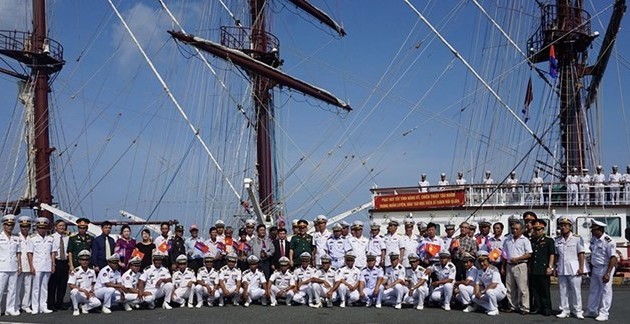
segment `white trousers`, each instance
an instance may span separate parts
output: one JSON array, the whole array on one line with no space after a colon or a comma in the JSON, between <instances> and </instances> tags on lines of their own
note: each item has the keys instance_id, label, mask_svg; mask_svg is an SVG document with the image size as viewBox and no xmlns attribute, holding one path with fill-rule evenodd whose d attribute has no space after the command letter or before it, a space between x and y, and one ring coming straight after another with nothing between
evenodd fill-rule
<instances>
[{"instance_id":1,"label":"white trousers","mask_svg":"<svg viewBox=\"0 0 630 324\"><path fill-rule=\"evenodd\" d=\"M627 184L627 182L624 186L624 202L626 203L630 203L630 184Z\"/></svg>"},{"instance_id":2,"label":"white trousers","mask_svg":"<svg viewBox=\"0 0 630 324\"><path fill-rule=\"evenodd\" d=\"M358 301L360 295L358 289L353 290L355 291L350 291L348 286L343 283L339 285L338 290L338 294L341 301L343 303L347 301L351 303Z\"/></svg>"},{"instance_id":3,"label":"white trousers","mask_svg":"<svg viewBox=\"0 0 630 324\"><path fill-rule=\"evenodd\" d=\"M365 288L363 289L364 297L362 301L368 303L366 302L371 302L374 304L381 304L383 300L384 290L383 286L379 287L379 290L376 297L374 297L374 289L372 288Z\"/></svg>"},{"instance_id":4,"label":"white trousers","mask_svg":"<svg viewBox=\"0 0 630 324\"><path fill-rule=\"evenodd\" d=\"M26 273L24 272L17 276L16 286L16 308L27 308L31 306L31 298L33 278L34 276L30 273ZM18 306L17 302L22 300Z\"/></svg>"},{"instance_id":5,"label":"white trousers","mask_svg":"<svg viewBox=\"0 0 630 324\"><path fill-rule=\"evenodd\" d=\"M502 300L506 297L506 293L504 290L492 289L488 289L485 293L481 295L481 298L478 298L473 295L472 300L475 303L479 305L488 311L494 311L498 309L498 302Z\"/></svg>"},{"instance_id":6,"label":"white trousers","mask_svg":"<svg viewBox=\"0 0 630 324\"><path fill-rule=\"evenodd\" d=\"M0 272L0 297L4 292L7 288L6 302L6 306L5 310L8 310L14 312L18 311L16 304L16 290L17 272ZM2 313L2 307L0 304L0 313Z\"/></svg>"},{"instance_id":7,"label":"white trousers","mask_svg":"<svg viewBox=\"0 0 630 324\"><path fill-rule=\"evenodd\" d=\"M85 293L81 292L76 288L71 290L70 294L70 298L73 306L73 310L79 310L79 304L85 304L89 310L101 306L101 301L96 297L92 297L88 299Z\"/></svg>"},{"instance_id":8,"label":"white trousers","mask_svg":"<svg viewBox=\"0 0 630 324\"><path fill-rule=\"evenodd\" d=\"M578 203L579 192L577 184L570 184L568 185L568 189L567 196L568 204L573 205L577 205Z\"/></svg>"},{"instance_id":9,"label":"white trousers","mask_svg":"<svg viewBox=\"0 0 630 324\"><path fill-rule=\"evenodd\" d=\"M31 300L33 314L37 314L41 311L48 309L47 305L48 289L48 283L51 273L52 272L44 272L36 271L33 280Z\"/></svg>"},{"instance_id":10,"label":"white trousers","mask_svg":"<svg viewBox=\"0 0 630 324\"><path fill-rule=\"evenodd\" d=\"M581 286L582 280L582 276L567 276L563 275L558 277L558 283L560 295L560 309L563 313L568 315L572 312L577 315L583 315L582 307Z\"/></svg>"},{"instance_id":11,"label":"white trousers","mask_svg":"<svg viewBox=\"0 0 630 324\"><path fill-rule=\"evenodd\" d=\"M442 285L433 289L431 293L431 300L437 302L442 302L444 306L445 305L450 305L451 300L453 291L453 284L451 283L446 283Z\"/></svg>"},{"instance_id":12,"label":"white trousers","mask_svg":"<svg viewBox=\"0 0 630 324\"><path fill-rule=\"evenodd\" d=\"M216 289L212 295L210 295L208 289L205 287L200 285L196 285L194 288L195 293L197 297L198 302L202 301L207 298L207 302L211 304L213 303L215 299L217 299L221 297L221 293L220 289Z\"/></svg>"},{"instance_id":13,"label":"white trousers","mask_svg":"<svg viewBox=\"0 0 630 324\"><path fill-rule=\"evenodd\" d=\"M598 204L603 205L605 200L605 196L604 187L603 185L595 185L595 204Z\"/></svg>"},{"instance_id":14,"label":"white trousers","mask_svg":"<svg viewBox=\"0 0 630 324\"><path fill-rule=\"evenodd\" d=\"M580 185L580 205L584 204L586 205L590 205L590 186L588 185Z\"/></svg>"},{"instance_id":15,"label":"white trousers","mask_svg":"<svg viewBox=\"0 0 630 324\"><path fill-rule=\"evenodd\" d=\"M312 283L311 286L312 296L314 301L313 302L314 304L318 304L321 302L321 298L326 298L327 293L329 289L322 284L316 283ZM337 300L338 296L337 291L332 294L331 302Z\"/></svg>"},{"instance_id":16,"label":"white trousers","mask_svg":"<svg viewBox=\"0 0 630 324\"><path fill-rule=\"evenodd\" d=\"M259 300L264 296L265 290L259 287L255 287L251 286L252 287L248 287L248 298L246 302L252 303L253 302Z\"/></svg>"},{"instance_id":17,"label":"white trousers","mask_svg":"<svg viewBox=\"0 0 630 324\"><path fill-rule=\"evenodd\" d=\"M152 294L149 296L144 296L143 300L149 303L153 302L157 299L164 297L164 302L170 302L172 294L174 287L172 283L168 282L169 283L164 283L158 288L152 288L144 290Z\"/></svg>"},{"instance_id":18,"label":"white trousers","mask_svg":"<svg viewBox=\"0 0 630 324\"><path fill-rule=\"evenodd\" d=\"M610 192L611 196L610 199L612 204L614 205L618 205L619 203L619 198L620 188L617 184L617 186L612 186L611 184L610 188Z\"/></svg>"},{"instance_id":19,"label":"white trousers","mask_svg":"<svg viewBox=\"0 0 630 324\"><path fill-rule=\"evenodd\" d=\"M456 300L457 300L463 304L466 305L470 304L474 293L474 287L469 285L459 284L457 288L459 289L459 291L455 296Z\"/></svg>"},{"instance_id":20,"label":"white trousers","mask_svg":"<svg viewBox=\"0 0 630 324\"><path fill-rule=\"evenodd\" d=\"M392 287L383 291L383 302L388 303L401 304L403 300L404 295L408 292L408 288L399 283Z\"/></svg>"},{"instance_id":21,"label":"white trousers","mask_svg":"<svg viewBox=\"0 0 630 324\"><path fill-rule=\"evenodd\" d=\"M275 297L279 294L277 293L282 289L274 285L272 285L270 291L270 299L272 304L276 304L277 302L277 297ZM287 305L290 305L291 301L292 300L294 295L294 291L292 290L288 290L284 296L286 298L286 301ZM283 297L283 296L279 296L279 297Z\"/></svg>"},{"instance_id":22,"label":"white trousers","mask_svg":"<svg viewBox=\"0 0 630 324\"><path fill-rule=\"evenodd\" d=\"M613 294L612 287L613 277L615 270L613 269L609 275L610 279L607 283L603 283L603 277L606 273L607 267L603 266L593 266L591 270L589 293L587 311L590 313L608 317L610 308L612 303Z\"/></svg>"},{"instance_id":23,"label":"white trousers","mask_svg":"<svg viewBox=\"0 0 630 324\"><path fill-rule=\"evenodd\" d=\"M111 287L102 287L95 290L95 294L98 299L102 301L102 306L107 308L111 308L111 304L113 299L114 299L114 294L116 291L116 289Z\"/></svg>"},{"instance_id":24,"label":"white trousers","mask_svg":"<svg viewBox=\"0 0 630 324\"><path fill-rule=\"evenodd\" d=\"M414 290L410 295L408 292L404 299L406 303L412 304L416 306L420 305L422 304L423 306L425 300L429 293L429 289L426 285L418 288Z\"/></svg>"},{"instance_id":25,"label":"white trousers","mask_svg":"<svg viewBox=\"0 0 630 324\"><path fill-rule=\"evenodd\" d=\"M303 305L307 302L309 297L310 297L309 291L310 289L308 284L303 285L305 284L301 285L298 292L294 294L294 295L292 300L298 303Z\"/></svg>"},{"instance_id":26,"label":"white trousers","mask_svg":"<svg viewBox=\"0 0 630 324\"><path fill-rule=\"evenodd\" d=\"M180 305L185 303L187 298L189 303L192 303L194 295L193 293L194 287L178 287L180 288L175 288L173 294L172 301Z\"/></svg>"}]
</instances>

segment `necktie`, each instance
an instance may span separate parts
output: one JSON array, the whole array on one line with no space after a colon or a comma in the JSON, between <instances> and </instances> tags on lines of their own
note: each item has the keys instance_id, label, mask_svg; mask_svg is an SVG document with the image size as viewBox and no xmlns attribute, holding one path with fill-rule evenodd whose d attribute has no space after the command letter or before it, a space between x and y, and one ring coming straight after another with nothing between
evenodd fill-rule
<instances>
[{"instance_id":1,"label":"necktie","mask_svg":"<svg viewBox=\"0 0 630 324\"><path fill-rule=\"evenodd\" d=\"M280 241L280 245L281 257L285 256L285 252L284 248L285 246L284 241Z\"/></svg>"},{"instance_id":2,"label":"necktie","mask_svg":"<svg viewBox=\"0 0 630 324\"><path fill-rule=\"evenodd\" d=\"M107 235L105 238L105 252L106 258L109 258L111 256L110 247L109 238Z\"/></svg>"},{"instance_id":3,"label":"necktie","mask_svg":"<svg viewBox=\"0 0 630 324\"><path fill-rule=\"evenodd\" d=\"M60 259L61 261L65 261L67 260L66 255L65 246L63 238L64 237L60 235L59 251L60 255Z\"/></svg>"}]
</instances>

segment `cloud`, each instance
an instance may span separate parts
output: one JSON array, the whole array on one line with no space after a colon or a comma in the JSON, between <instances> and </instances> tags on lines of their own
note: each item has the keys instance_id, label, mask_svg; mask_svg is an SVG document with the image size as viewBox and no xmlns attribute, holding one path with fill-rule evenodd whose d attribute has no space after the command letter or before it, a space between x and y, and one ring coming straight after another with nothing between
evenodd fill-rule
<instances>
[{"instance_id":1,"label":"cloud","mask_svg":"<svg viewBox=\"0 0 630 324\"><path fill-rule=\"evenodd\" d=\"M0 30L13 30L24 31L31 30L31 11L32 13L31 1L17 0L0 0Z\"/></svg>"}]
</instances>

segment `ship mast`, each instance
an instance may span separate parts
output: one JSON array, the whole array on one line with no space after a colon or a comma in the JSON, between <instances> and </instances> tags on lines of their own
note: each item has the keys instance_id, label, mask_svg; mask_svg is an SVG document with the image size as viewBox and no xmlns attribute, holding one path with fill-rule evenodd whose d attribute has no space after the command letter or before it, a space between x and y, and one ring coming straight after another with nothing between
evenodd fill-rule
<instances>
[{"instance_id":1,"label":"ship mast","mask_svg":"<svg viewBox=\"0 0 630 324\"><path fill-rule=\"evenodd\" d=\"M50 211L39 208L42 203L52 205L53 199L51 188L50 165L50 156L54 149L50 147L49 134L49 122L48 95L50 91L49 83L50 75L59 72L64 64L63 57L63 47L55 41L47 37L45 0L33 0L32 4L33 10L33 32L5 31L0 32L0 35L4 40L0 46L0 53L30 67L30 76L22 75L14 70L0 69L0 72L16 77L30 84L34 90L33 101L34 139L29 151L34 151L35 156L34 161L35 168L34 177L36 193L35 197L31 197L10 203L15 207L29 207L38 209L38 216L47 217L52 223L53 215Z\"/></svg>"},{"instance_id":2,"label":"ship mast","mask_svg":"<svg viewBox=\"0 0 630 324\"><path fill-rule=\"evenodd\" d=\"M555 4L541 4L541 19L539 28L533 36L528 40L529 58L532 63L539 63L549 61L551 56L552 48L555 53L558 64L557 68L559 104L559 119L561 131L561 143L563 151L563 156L560 160L562 164L561 169L564 177L573 168L580 170L585 167L591 167L599 162L599 157L587 142L587 111L593 100L602 77L618 31L621 18L625 10L625 0L616 0L612 16L595 66L588 66L588 50L598 33L591 32L591 15L583 9L583 0L556 0ZM590 87L586 85L585 76L592 76ZM586 100L581 96L586 93Z\"/></svg>"},{"instance_id":3,"label":"ship mast","mask_svg":"<svg viewBox=\"0 0 630 324\"><path fill-rule=\"evenodd\" d=\"M177 31L168 31L174 38L244 68L247 72L252 84L252 100L256 117L257 157L258 197L262 213L266 216L260 222L271 223L282 213L277 206L276 198L277 180L275 175L274 154L274 123L273 88L277 85L282 85L301 92L347 111L351 110L349 105L326 91L284 73L278 69L282 64L279 51L280 45L278 39L268 31L266 6L269 1L261 0L248 0L251 23L250 28L239 27L221 27L221 44ZM324 13L304 0L289 0L297 7L337 32L341 36L345 35L343 28Z\"/></svg>"}]
</instances>

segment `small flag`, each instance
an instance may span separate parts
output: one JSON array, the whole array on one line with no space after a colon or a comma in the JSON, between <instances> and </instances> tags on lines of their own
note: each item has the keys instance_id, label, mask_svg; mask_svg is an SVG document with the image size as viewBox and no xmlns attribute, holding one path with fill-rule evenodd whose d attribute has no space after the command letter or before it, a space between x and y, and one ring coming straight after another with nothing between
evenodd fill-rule
<instances>
[{"instance_id":1,"label":"small flag","mask_svg":"<svg viewBox=\"0 0 630 324\"><path fill-rule=\"evenodd\" d=\"M488 257L490 261L495 262L497 262L501 256L502 253L500 249L496 248L495 248L490 252Z\"/></svg>"},{"instance_id":2,"label":"small flag","mask_svg":"<svg viewBox=\"0 0 630 324\"><path fill-rule=\"evenodd\" d=\"M157 247L159 248L157 248L160 252L167 253L169 249L169 247L166 241L164 242Z\"/></svg>"},{"instance_id":3,"label":"small flag","mask_svg":"<svg viewBox=\"0 0 630 324\"><path fill-rule=\"evenodd\" d=\"M441 249L441 246L436 244L426 244L425 246L425 250L429 255L433 257L439 253Z\"/></svg>"},{"instance_id":4,"label":"small flag","mask_svg":"<svg viewBox=\"0 0 630 324\"><path fill-rule=\"evenodd\" d=\"M221 251L225 252L226 251L226 247L224 243L219 241L220 242L216 242L216 248Z\"/></svg>"},{"instance_id":5,"label":"small flag","mask_svg":"<svg viewBox=\"0 0 630 324\"><path fill-rule=\"evenodd\" d=\"M558 74L558 62L556 56L555 50L555 46L552 44L550 47L549 61L550 63L550 76L553 78L557 78Z\"/></svg>"},{"instance_id":6,"label":"small flag","mask_svg":"<svg viewBox=\"0 0 630 324\"><path fill-rule=\"evenodd\" d=\"M132 251L131 258L133 258L137 256L138 258L143 259L145 254L140 251L140 250L136 248Z\"/></svg>"},{"instance_id":7,"label":"small flag","mask_svg":"<svg viewBox=\"0 0 630 324\"><path fill-rule=\"evenodd\" d=\"M454 239L451 244L451 249L459 248L460 244L460 243L459 239Z\"/></svg>"},{"instance_id":8,"label":"small flag","mask_svg":"<svg viewBox=\"0 0 630 324\"><path fill-rule=\"evenodd\" d=\"M251 250L251 246L246 242L240 242L237 247L237 250L241 252L249 252Z\"/></svg>"},{"instance_id":9,"label":"small flag","mask_svg":"<svg viewBox=\"0 0 630 324\"><path fill-rule=\"evenodd\" d=\"M124 259L126 253L126 249L118 245L116 245L114 252L114 253L119 255L121 259Z\"/></svg>"},{"instance_id":10,"label":"small flag","mask_svg":"<svg viewBox=\"0 0 630 324\"><path fill-rule=\"evenodd\" d=\"M196 246L194 247L204 253L207 253L209 251L209 247L207 245L200 241L197 241L194 246Z\"/></svg>"},{"instance_id":11,"label":"small flag","mask_svg":"<svg viewBox=\"0 0 630 324\"><path fill-rule=\"evenodd\" d=\"M528 121L529 117L529 107L531 103L533 100L533 91L532 80L530 76L527 86L522 112L525 124Z\"/></svg>"}]
</instances>

